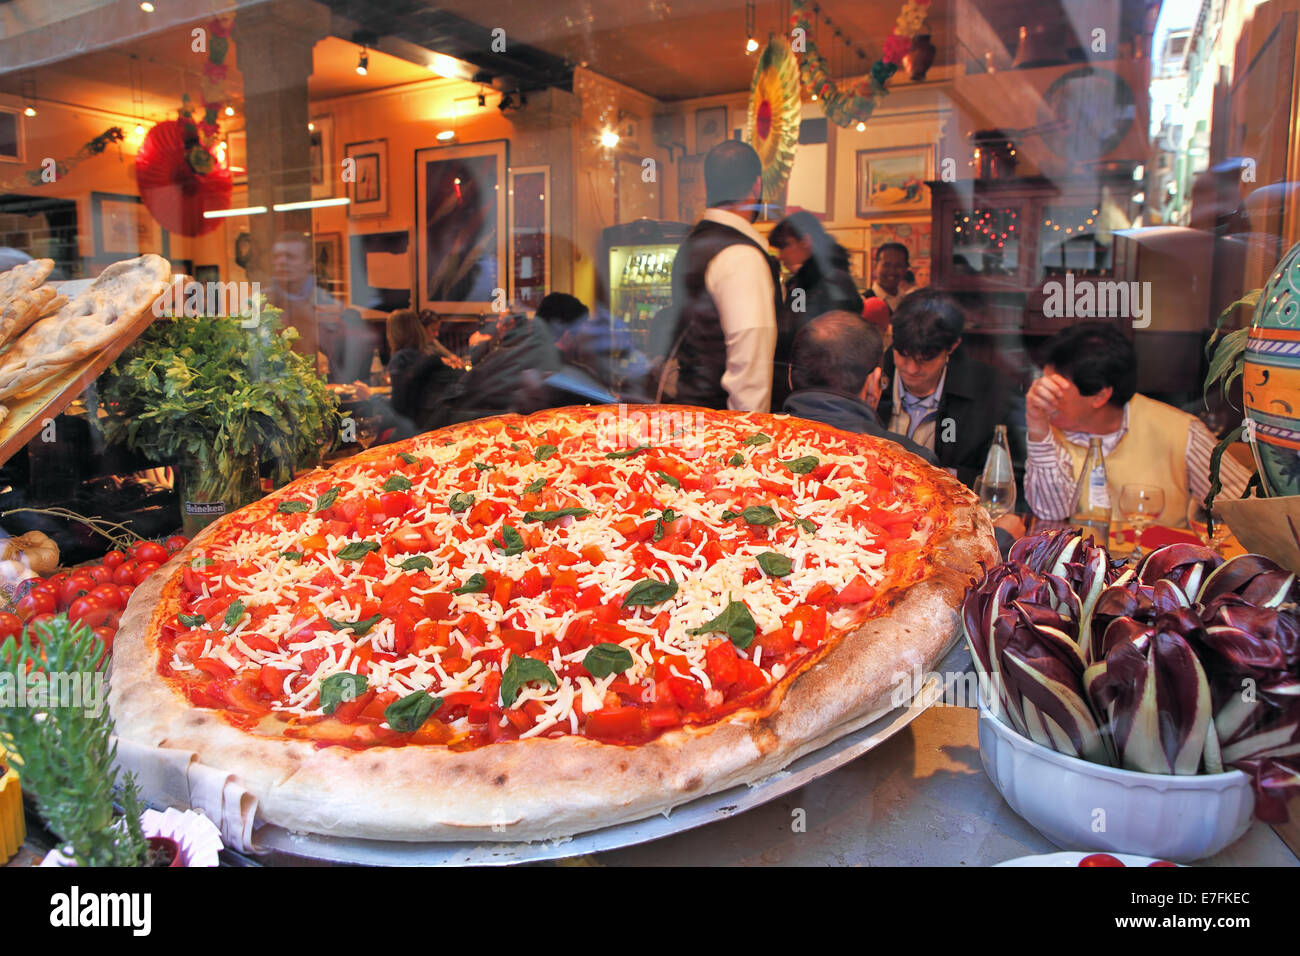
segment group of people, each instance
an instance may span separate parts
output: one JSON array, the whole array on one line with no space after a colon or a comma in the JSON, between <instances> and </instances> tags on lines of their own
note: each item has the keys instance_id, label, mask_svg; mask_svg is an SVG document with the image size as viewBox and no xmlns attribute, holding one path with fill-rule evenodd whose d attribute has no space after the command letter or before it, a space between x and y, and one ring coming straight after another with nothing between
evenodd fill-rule
<instances>
[{"instance_id":1,"label":"group of people","mask_svg":"<svg viewBox=\"0 0 1300 956\"><path fill-rule=\"evenodd\" d=\"M728 140L712 149L704 161L708 208L680 247L673 267L673 306L656 316L648 348L640 346L624 324L564 293L550 293L532 314L493 316L473 335L460 355L438 341L438 317L402 309L388 317L386 335L377 341L358 315L324 322L314 346L326 357L332 382L365 378L375 355L384 360L393 387L394 437L494 414L590 402L668 402L742 411L777 411L892 440L973 487L984 465L998 425L1007 426L1021 501L1039 518L1067 520L1090 437L1100 437L1111 487L1140 482L1165 489L1165 523L1184 525L1187 503L1206 494L1215 437L1194 415L1136 393L1137 363L1132 343L1112 324L1087 322L1065 329L1044 346L1044 367L1025 394L1003 374L963 349L964 314L959 302L935 289L915 287L906 246L889 242L875 249L871 286L862 294L850 273L847 253L810 213L796 212L775 225L766 241L753 226L762 203L761 163L751 146ZM1226 457L1220 475L1225 494L1241 495L1251 475ZM286 312L324 294L302 281L285 303ZM1013 537L1025 528L1012 514L1000 522ZM277 283L282 270L277 242Z\"/></svg>"}]
</instances>

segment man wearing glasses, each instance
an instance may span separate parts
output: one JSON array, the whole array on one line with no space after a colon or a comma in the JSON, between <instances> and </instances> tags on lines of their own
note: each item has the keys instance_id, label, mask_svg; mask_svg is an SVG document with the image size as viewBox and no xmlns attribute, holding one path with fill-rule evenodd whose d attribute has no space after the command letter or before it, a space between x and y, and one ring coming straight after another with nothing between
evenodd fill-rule
<instances>
[{"instance_id":1,"label":"man wearing glasses","mask_svg":"<svg viewBox=\"0 0 1300 956\"><path fill-rule=\"evenodd\" d=\"M884 362L884 373L891 383L883 392L877 413L889 429L933 451L941 465L970 487L982 471L996 425L1008 423L1011 395L1003 377L992 367L969 358L960 348L965 315L955 301L933 289L921 289L904 298L892 318L893 345ZM1018 470L1024 459L1023 451L1013 447L1012 454Z\"/></svg>"}]
</instances>

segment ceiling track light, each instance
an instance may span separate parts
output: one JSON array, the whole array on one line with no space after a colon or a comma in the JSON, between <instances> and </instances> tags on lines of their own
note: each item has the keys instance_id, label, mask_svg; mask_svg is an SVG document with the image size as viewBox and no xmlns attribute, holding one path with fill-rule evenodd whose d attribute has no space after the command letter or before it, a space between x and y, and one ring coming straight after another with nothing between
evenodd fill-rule
<instances>
[{"instance_id":1,"label":"ceiling track light","mask_svg":"<svg viewBox=\"0 0 1300 956\"><path fill-rule=\"evenodd\" d=\"M368 72L368 52L367 47L363 46L359 55L359 60L355 69L357 74L362 76L366 76Z\"/></svg>"},{"instance_id":2,"label":"ceiling track light","mask_svg":"<svg viewBox=\"0 0 1300 956\"><path fill-rule=\"evenodd\" d=\"M760 48L755 35L756 9L756 0L746 0L745 13L745 30L747 39L745 49L747 55L752 54Z\"/></svg>"}]
</instances>

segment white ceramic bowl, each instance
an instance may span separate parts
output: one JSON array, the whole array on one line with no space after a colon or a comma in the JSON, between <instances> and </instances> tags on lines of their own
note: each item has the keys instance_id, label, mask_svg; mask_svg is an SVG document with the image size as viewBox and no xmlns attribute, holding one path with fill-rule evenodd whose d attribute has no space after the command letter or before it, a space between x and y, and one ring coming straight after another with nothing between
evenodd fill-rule
<instances>
[{"instance_id":1,"label":"white ceramic bowl","mask_svg":"<svg viewBox=\"0 0 1300 956\"><path fill-rule=\"evenodd\" d=\"M1213 855L1240 838L1251 825L1255 799L1247 776L1239 771L1208 775L1166 775L1142 773L1105 766L1055 752L1028 739L993 716L981 700L978 730L981 760L990 779L1012 809L1061 849L1134 854L1184 863Z\"/></svg>"}]
</instances>

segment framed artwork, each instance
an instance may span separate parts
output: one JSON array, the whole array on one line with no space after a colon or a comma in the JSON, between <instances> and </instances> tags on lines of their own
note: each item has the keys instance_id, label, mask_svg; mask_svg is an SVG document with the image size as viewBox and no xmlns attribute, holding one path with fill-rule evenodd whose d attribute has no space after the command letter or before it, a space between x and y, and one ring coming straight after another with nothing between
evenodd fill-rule
<instances>
[{"instance_id":1,"label":"framed artwork","mask_svg":"<svg viewBox=\"0 0 1300 956\"><path fill-rule=\"evenodd\" d=\"M155 253L170 258L170 236L146 209L139 196L100 192L91 192L92 225L95 259L111 261L134 257L147 253Z\"/></svg>"},{"instance_id":2,"label":"framed artwork","mask_svg":"<svg viewBox=\"0 0 1300 956\"><path fill-rule=\"evenodd\" d=\"M417 308L448 312L487 311L507 293L508 277L506 199L502 189L506 182L507 146L505 139L472 144L420 149L415 154Z\"/></svg>"},{"instance_id":3,"label":"framed artwork","mask_svg":"<svg viewBox=\"0 0 1300 956\"><path fill-rule=\"evenodd\" d=\"M218 265L204 264L204 265L195 265L193 273L194 279L202 284L220 282L220 269Z\"/></svg>"},{"instance_id":4,"label":"framed artwork","mask_svg":"<svg viewBox=\"0 0 1300 956\"><path fill-rule=\"evenodd\" d=\"M346 286L343 263L343 246L341 234L336 232L317 233L313 236L314 268L317 286L336 298L346 300Z\"/></svg>"},{"instance_id":5,"label":"framed artwork","mask_svg":"<svg viewBox=\"0 0 1300 956\"><path fill-rule=\"evenodd\" d=\"M309 158L312 198L329 198L333 196L336 177L335 162L333 151L333 119L331 115L312 117L309 127L310 139Z\"/></svg>"},{"instance_id":6,"label":"framed artwork","mask_svg":"<svg viewBox=\"0 0 1300 956\"><path fill-rule=\"evenodd\" d=\"M410 307L412 302L412 282L410 233L406 230L349 236L350 303L359 309L387 312Z\"/></svg>"},{"instance_id":7,"label":"framed artwork","mask_svg":"<svg viewBox=\"0 0 1300 956\"><path fill-rule=\"evenodd\" d=\"M388 215L389 209L388 166L387 139L377 139L364 142L346 144L345 149L345 160L353 161L352 180L347 183L347 196L351 201L348 207L349 216L353 218Z\"/></svg>"},{"instance_id":8,"label":"framed artwork","mask_svg":"<svg viewBox=\"0 0 1300 956\"><path fill-rule=\"evenodd\" d=\"M870 284L870 277L867 272L865 253L860 250L848 252L850 274L860 288L864 288Z\"/></svg>"},{"instance_id":9,"label":"framed artwork","mask_svg":"<svg viewBox=\"0 0 1300 956\"><path fill-rule=\"evenodd\" d=\"M227 150L226 162L232 176L232 184L237 187L247 185L247 132L243 129L229 132L226 138Z\"/></svg>"},{"instance_id":10,"label":"framed artwork","mask_svg":"<svg viewBox=\"0 0 1300 956\"><path fill-rule=\"evenodd\" d=\"M722 106L700 109L695 112L695 138L697 154L705 154L714 146L724 141L727 137L727 110L726 105Z\"/></svg>"},{"instance_id":11,"label":"framed artwork","mask_svg":"<svg viewBox=\"0 0 1300 956\"><path fill-rule=\"evenodd\" d=\"M0 107L0 162L16 162L20 163L24 161L23 125L19 111Z\"/></svg>"},{"instance_id":12,"label":"framed artwork","mask_svg":"<svg viewBox=\"0 0 1300 956\"><path fill-rule=\"evenodd\" d=\"M511 300L534 309L550 290L550 166L513 167L509 171Z\"/></svg>"},{"instance_id":13,"label":"framed artwork","mask_svg":"<svg viewBox=\"0 0 1300 956\"><path fill-rule=\"evenodd\" d=\"M924 182L933 178L934 149L931 145L891 149L857 150L857 215L863 218L888 215L894 216L926 211L930 205L929 189Z\"/></svg>"}]
</instances>

